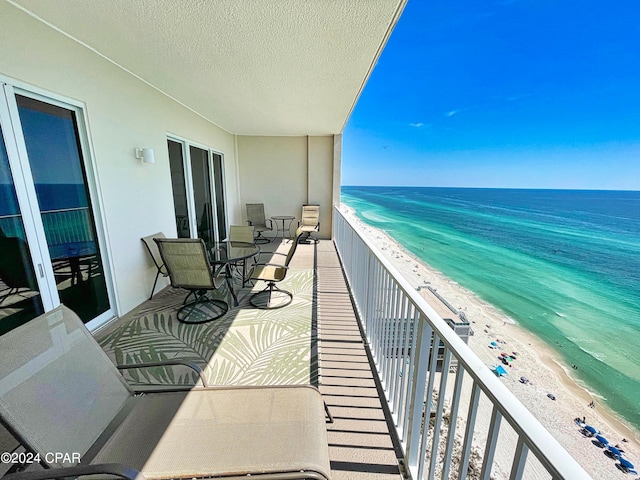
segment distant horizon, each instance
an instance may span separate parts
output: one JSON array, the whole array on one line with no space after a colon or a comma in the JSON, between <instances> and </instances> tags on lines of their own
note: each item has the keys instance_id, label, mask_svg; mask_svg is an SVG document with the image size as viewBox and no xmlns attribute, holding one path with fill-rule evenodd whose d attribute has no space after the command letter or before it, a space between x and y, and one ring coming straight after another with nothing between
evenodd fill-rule
<instances>
[{"instance_id":1,"label":"distant horizon","mask_svg":"<svg viewBox=\"0 0 640 480\"><path fill-rule=\"evenodd\" d=\"M640 31L636 24L640 14L640 2L629 0L614 2L590 0L577 4L531 0L458 0L408 1L343 130L342 177L346 185L376 185L381 183L433 185L433 187L640 191Z\"/></svg>"}]
</instances>

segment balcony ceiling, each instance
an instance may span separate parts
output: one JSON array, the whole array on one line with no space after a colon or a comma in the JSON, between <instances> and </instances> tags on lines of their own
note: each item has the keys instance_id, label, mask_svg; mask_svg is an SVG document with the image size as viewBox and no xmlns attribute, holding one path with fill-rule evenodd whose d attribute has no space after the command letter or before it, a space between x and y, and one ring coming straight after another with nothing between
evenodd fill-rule
<instances>
[{"instance_id":1,"label":"balcony ceiling","mask_svg":"<svg viewBox=\"0 0 640 480\"><path fill-rule=\"evenodd\" d=\"M229 132L246 135L319 135L340 133L404 5L406 0L97 0L8 0L13 4L100 54Z\"/></svg>"}]
</instances>

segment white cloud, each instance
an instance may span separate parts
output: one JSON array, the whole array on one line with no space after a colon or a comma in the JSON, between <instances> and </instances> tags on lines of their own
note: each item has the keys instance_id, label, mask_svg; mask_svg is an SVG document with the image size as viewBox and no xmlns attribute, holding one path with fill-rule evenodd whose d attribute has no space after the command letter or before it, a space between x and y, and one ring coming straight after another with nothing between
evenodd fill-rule
<instances>
[{"instance_id":1,"label":"white cloud","mask_svg":"<svg viewBox=\"0 0 640 480\"><path fill-rule=\"evenodd\" d=\"M409 126L417 128L423 127L425 124L421 122L417 122L415 123L410 123Z\"/></svg>"}]
</instances>

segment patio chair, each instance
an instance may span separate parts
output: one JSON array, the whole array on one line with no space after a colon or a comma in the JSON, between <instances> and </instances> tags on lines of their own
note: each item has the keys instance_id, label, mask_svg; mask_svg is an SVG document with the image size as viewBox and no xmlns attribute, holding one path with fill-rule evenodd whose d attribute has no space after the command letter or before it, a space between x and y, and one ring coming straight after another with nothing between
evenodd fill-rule
<instances>
[{"instance_id":1,"label":"patio chair","mask_svg":"<svg viewBox=\"0 0 640 480\"><path fill-rule=\"evenodd\" d=\"M152 299L157 282L160 275L164 277L168 277L168 272L161 257L157 246L153 239L158 238L165 238L165 235L161 232L141 238L141 240L144 244L157 270L155 278L149 299L150 300Z\"/></svg>"},{"instance_id":2,"label":"patio chair","mask_svg":"<svg viewBox=\"0 0 640 480\"><path fill-rule=\"evenodd\" d=\"M177 320L183 323L202 323L215 320L225 315L228 310L228 305L225 301L209 297L209 293L219 289L225 281L225 265L221 263L215 271L209 260L206 247L202 239L177 239L155 238L161 257L168 272L172 287L184 289L190 291L176 315Z\"/></svg>"},{"instance_id":3,"label":"patio chair","mask_svg":"<svg viewBox=\"0 0 640 480\"><path fill-rule=\"evenodd\" d=\"M246 204L248 225L253 226L256 233L255 243L269 243L270 239L262 235L264 231L273 231L273 225L270 219L265 219L264 204L261 203L257 204L250 204Z\"/></svg>"},{"instance_id":4,"label":"patio chair","mask_svg":"<svg viewBox=\"0 0 640 480\"><path fill-rule=\"evenodd\" d=\"M255 308L264 309L273 309L285 307L293 301L293 295L291 292L278 288L277 283L285 279L289 268L290 263L296 250L300 238L303 234L299 228L287 254L276 252L272 254L285 256L284 264L266 263L259 263L255 265L253 270L250 274L251 281L262 281L267 282L267 285L262 291L254 293L250 298L250 302Z\"/></svg>"},{"instance_id":5,"label":"patio chair","mask_svg":"<svg viewBox=\"0 0 640 480\"><path fill-rule=\"evenodd\" d=\"M309 243L309 238L312 238L313 243L317 243L318 239L311 235L315 232L319 232L320 224L319 217L320 209L319 205L303 205L301 219L298 224L303 234L300 241L304 243Z\"/></svg>"},{"instance_id":6,"label":"patio chair","mask_svg":"<svg viewBox=\"0 0 640 480\"><path fill-rule=\"evenodd\" d=\"M324 406L318 390L310 386L211 387L191 386L172 390L135 392L126 382L75 313L63 305L0 337L0 421L32 456L38 455L44 469L7 474L2 480L38 480L96 474L111 474L130 480L151 480L208 477L231 479L291 479L295 478L330 479L330 470ZM122 365L119 369L142 368L159 364Z\"/></svg>"},{"instance_id":7,"label":"patio chair","mask_svg":"<svg viewBox=\"0 0 640 480\"><path fill-rule=\"evenodd\" d=\"M252 244L254 243L254 227L252 226L231 225L229 233L229 240L233 242L240 242Z\"/></svg>"}]
</instances>

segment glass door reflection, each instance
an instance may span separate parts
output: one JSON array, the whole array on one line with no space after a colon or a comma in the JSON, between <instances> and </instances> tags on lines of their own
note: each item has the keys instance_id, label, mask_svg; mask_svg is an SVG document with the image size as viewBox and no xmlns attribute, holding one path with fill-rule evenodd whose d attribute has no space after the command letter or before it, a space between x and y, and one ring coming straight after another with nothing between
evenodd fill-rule
<instances>
[{"instance_id":1,"label":"glass door reflection","mask_svg":"<svg viewBox=\"0 0 640 480\"><path fill-rule=\"evenodd\" d=\"M97 234L79 137L76 115L74 111L16 94L16 99L31 172L33 178L39 211L43 223L47 246L51 260L60 301L73 310L86 322L105 312L110 308L104 271L97 239Z\"/></svg>"},{"instance_id":2,"label":"glass door reflection","mask_svg":"<svg viewBox=\"0 0 640 480\"><path fill-rule=\"evenodd\" d=\"M43 312L43 306L27 241L12 174L10 170L8 157L1 124L0 126L0 335L34 318Z\"/></svg>"}]
</instances>

